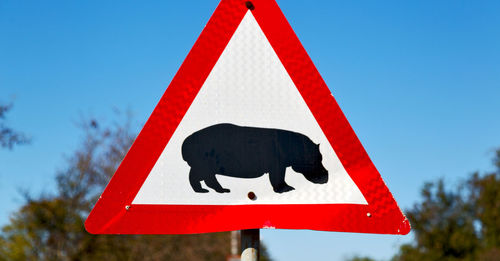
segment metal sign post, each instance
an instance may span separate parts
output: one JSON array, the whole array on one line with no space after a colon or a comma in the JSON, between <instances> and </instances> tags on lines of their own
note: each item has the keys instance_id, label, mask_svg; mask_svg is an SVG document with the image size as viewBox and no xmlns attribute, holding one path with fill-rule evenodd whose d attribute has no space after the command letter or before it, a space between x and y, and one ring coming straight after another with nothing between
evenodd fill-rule
<instances>
[{"instance_id":1,"label":"metal sign post","mask_svg":"<svg viewBox=\"0 0 500 261\"><path fill-rule=\"evenodd\" d=\"M257 261L259 260L260 252L260 230L258 229L249 229L245 230L241 230L241 261Z\"/></svg>"}]
</instances>

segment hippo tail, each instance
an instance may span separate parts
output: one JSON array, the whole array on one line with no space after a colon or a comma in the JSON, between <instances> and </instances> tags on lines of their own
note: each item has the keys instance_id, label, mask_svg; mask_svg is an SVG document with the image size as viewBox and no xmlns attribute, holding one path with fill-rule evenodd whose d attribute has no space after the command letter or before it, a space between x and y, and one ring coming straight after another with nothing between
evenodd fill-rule
<instances>
[{"instance_id":1,"label":"hippo tail","mask_svg":"<svg viewBox=\"0 0 500 261\"><path fill-rule=\"evenodd\" d=\"M193 159L192 146L191 135L184 140L184 141L182 145L181 151L183 159L189 164Z\"/></svg>"}]
</instances>

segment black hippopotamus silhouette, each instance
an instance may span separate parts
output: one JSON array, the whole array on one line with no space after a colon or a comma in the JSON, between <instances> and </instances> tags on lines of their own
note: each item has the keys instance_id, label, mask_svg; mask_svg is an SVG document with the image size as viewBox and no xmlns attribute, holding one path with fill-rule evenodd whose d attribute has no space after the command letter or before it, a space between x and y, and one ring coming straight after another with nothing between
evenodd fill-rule
<instances>
[{"instance_id":1,"label":"black hippopotamus silhouette","mask_svg":"<svg viewBox=\"0 0 500 261\"><path fill-rule=\"evenodd\" d=\"M241 178L256 178L268 173L273 190L279 194L295 189L284 182L286 167L291 167L296 172L302 173L306 179L313 183L322 184L328 182L328 171L322 166L322 156L319 150L319 144L315 144L306 136L302 134L285 130L239 126L231 124L217 124L195 132L184 140L182 147L182 157L190 166L189 180L194 192L205 193L209 190L202 188L200 181L204 181L207 186L220 193L226 193L231 191L222 187L216 179L215 174Z\"/></svg>"}]
</instances>

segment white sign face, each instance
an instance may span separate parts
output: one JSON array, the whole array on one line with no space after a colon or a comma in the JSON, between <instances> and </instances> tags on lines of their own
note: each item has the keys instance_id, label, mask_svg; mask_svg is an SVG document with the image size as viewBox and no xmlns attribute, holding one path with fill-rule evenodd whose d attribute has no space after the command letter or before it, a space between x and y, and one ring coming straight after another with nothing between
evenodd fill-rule
<instances>
[{"instance_id":1,"label":"white sign face","mask_svg":"<svg viewBox=\"0 0 500 261\"><path fill-rule=\"evenodd\" d=\"M250 11L248 11L196 97L131 204L218 205L275 204L367 204L365 199L345 170L317 122ZM192 168L183 157L182 148L186 138L201 130L222 123L228 123L240 126L250 127L254 130L278 129L307 136L314 144L319 144L322 166L328 171L326 184L311 182L304 174L296 172L292 167L287 167L284 179L290 187L282 191L276 192L267 173L257 177L238 177L217 173L213 175L216 181L226 190L217 192L203 180L195 181L195 187L190 180L190 172ZM258 199L252 201L247 196L249 192L254 192Z\"/></svg>"}]
</instances>

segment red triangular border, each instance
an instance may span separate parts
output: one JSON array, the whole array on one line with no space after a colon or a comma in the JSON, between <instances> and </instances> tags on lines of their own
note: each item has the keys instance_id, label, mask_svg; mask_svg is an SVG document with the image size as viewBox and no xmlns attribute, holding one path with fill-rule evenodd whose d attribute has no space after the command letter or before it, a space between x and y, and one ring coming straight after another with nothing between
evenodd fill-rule
<instances>
[{"instance_id":1,"label":"red triangular border","mask_svg":"<svg viewBox=\"0 0 500 261\"><path fill-rule=\"evenodd\" d=\"M411 225L400 210L391 194L314 65L278 6L274 0L252 0L254 7L252 13L328 139L344 167L367 201L369 205L347 204L289 205L130 205L206 79L248 10L245 0L222 0L131 148L84 224L88 232L96 234L185 234L260 228L304 229L334 231L391 234L408 234Z\"/></svg>"}]
</instances>

